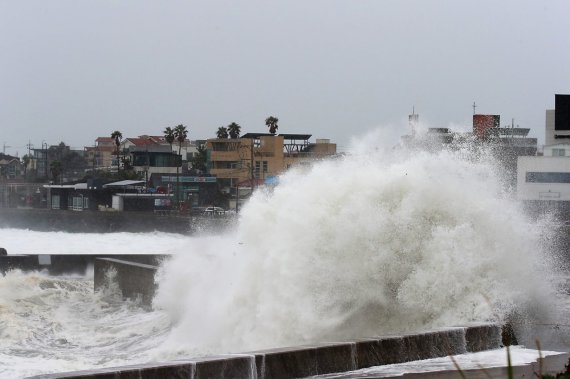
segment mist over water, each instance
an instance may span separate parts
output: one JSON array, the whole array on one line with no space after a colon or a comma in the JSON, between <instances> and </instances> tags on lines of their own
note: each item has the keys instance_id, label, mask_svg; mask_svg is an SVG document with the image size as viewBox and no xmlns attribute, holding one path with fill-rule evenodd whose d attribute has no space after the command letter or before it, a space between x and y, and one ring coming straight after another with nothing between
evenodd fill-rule
<instances>
[{"instance_id":1,"label":"mist over water","mask_svg":"<svg viewBox=\"0 0 570 379\"><path fill-rule=\"evenodd\" d=\"M248 351L265 348L377 335L463 324L472 321L501 321L513 314L541 318L540 309L552 310L554 288L550 279L555 264L543 243L546 227L525 217L520 207L502 183L500 172L484 152L474 153L472 146L458 146L452 151L429 152L400 149L377 149L378 140L369 136L356 143L350 155L288 172L274 189L259 189L241 211L235 228L220 235L189 236L161 233L71 234L0 229L0 244L11 253L163 253L175 255L160 271L153 311L147 312L108 293L92 293L92 277L50 278L40 273L9 272L0 282L0 371L5 377L21 377L38 373L120 365L201 355Z\"/></svg>"}]
</instances>

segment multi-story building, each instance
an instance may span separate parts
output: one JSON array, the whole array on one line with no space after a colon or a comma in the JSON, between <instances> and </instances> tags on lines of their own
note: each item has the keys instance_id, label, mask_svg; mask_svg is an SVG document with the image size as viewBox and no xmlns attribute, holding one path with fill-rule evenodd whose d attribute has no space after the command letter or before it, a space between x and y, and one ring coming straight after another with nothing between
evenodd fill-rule
<instances>
[{"instance_id":1,"label":"multi-story building","mask_svg":"<svg viewBox=\"0 0 570 379\"><path fill-rule=\"evenodd\" d=\"M556 95L556 110L546 110L545 137L546 144L543 151L543 156L531 157L519 157L517 171L517 197L526 204L528 208L537 213L555 211L561 217L569 221L570 213L570 95Z\"/></svg>"},{"instance_id":2,"label":"multi-story building","mask_svg":"<svg viewBox=\"0 0 570 379\"><path fill-rule=\"evenodd\" d=\"M336 154L336 144L332 143L327 139L317 139L315 143L308 142L312 135L306 134L282 134L276 135L264 133L247 133L240 138L232 139L208 139L206 143L208 172L217 177L222 191L226 193L234 192L238 186L250 186L263 182L268 178L275 177L293 166L307 164L318 159L330 157Z\"/></svg>"},{"instance_id":3,"label":"multi-story building","mask_svg":"<svg viewBox=\"0 0 570 379\"><path fill-rule=\"evenodd\" d=\"M8 155L0 154L0 180L10 180L21 179L23 174L23 169L21 161L17 157L13 157Z\"/></svg>"},{"instance_id":4,"label":"multi-story building","mask_svg":"<svg viewBox=\"0 0 570 379\"><path fill-rule=\"evenodd\" d=\"M555 110L546 110L546 119L545 142L546 146L563 143L567 143L570 144L570 95L566 94L555 94Z\"/></svg>"},{"instance_id":5,"label":"multi-story building","mask_svg":"<svg viewBox=\"0 0 570 379\"><path fill-rule=\"evenodd\" d=\"M518 200L539 200L562 201L570 202L570 157L564 157L544 156L542 157L519 157L518 162L518 173L517 194Z\"/></svg>"},{"instance_id":6,"label":"multi-story building","mask_svg":"<svg viewBox=\"0 0 570 379\"><path fill-rule=\"evenodd\" d=\"M116 147L113 139L109 137L98 137L95 141L95 145L91 147L85 147L85 156L88 163L93 170L110 170L113 165L113 157L115 153Z\"/></svg>"}]
</instances>

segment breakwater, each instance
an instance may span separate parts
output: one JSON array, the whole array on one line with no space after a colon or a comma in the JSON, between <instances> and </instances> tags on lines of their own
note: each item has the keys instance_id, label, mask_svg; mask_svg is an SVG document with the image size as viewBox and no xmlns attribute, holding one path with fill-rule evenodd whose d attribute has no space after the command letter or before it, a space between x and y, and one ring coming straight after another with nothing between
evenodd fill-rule
<instances>
[{"instance_id":1,"label":"breakwater","mask_svg":"<svg viewBox=\"0 0 570 379\"><path fill-rule=\"evenodd\" d=\"M351 371L376 366L420 360L499 348L502 344L500 326L493 324L481 324L394 336L363 338L340 342L326 343L295 347L281 348L238 354L184 359L175 361L151 363L138 365L35 376L34 379L49 379L64 378L68 379L105 378L121 379L126 378L186 378L190 379L221 378L279 379L308 377L330 373Z\"/></svg>"}]
</instances>

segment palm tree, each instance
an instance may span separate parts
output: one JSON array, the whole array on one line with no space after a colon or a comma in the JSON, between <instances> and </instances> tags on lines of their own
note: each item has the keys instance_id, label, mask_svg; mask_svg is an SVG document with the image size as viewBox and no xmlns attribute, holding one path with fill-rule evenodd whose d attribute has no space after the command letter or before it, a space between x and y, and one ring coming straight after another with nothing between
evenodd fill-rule
<instances>
[{"instance_id":1,"label":"palm tree","mask_svg":"<svg viewBox=\"0 0 570 379\"><path fill-rule=\"evenodd\" d=\"M120 163L120 152L119 148L123 137L121 132L119 131L115 131L111 134L111 138L115 140L114 141L116 146L117 164L117 174L119 173Z\"/></svg>"},{"instance_id":2,"label":"palm tree","mask_svg":"<svg viewBox=\"0 0 570 379\"><path fill-rule=\"evenodd\" d=\"M180 124L175 127L173 133L176 141L178 142L179 146L179 156L181 153L181 148L182 144L186 141L188 133L187 129L184 125Z\"/></svg>"},{"instance_id":3,"label":"palm tree","mask_svg":"<svg viewBox=\"0 0 570 379\"><path fill-rule=\"evenodd\" d=\"M27 154L22 157L22 163L24 167L24 178L27 179L27 168L31 160L31 156Z\"/></svg>"},{"instance_id":4,"label":"palm tree","mask_svg":"<svg viewBox=\"0 0 570 379\"><path fill-rule=\"evenodd\" d=\"M229 133L230 138L235 139L239 138L241 129L241 126L238 124L234 122L232 122L232 123L228 125L227 129Z\"/></svg>"},{"instance_id":5,"label":"palm tree","mask_svg":"<svg viewBox=\"0 0 570 379\"><path fill-rule=\"evenodd\" d=\"M222 126L220 127L219 127L216 134L218 139L227 139L228 137L228 130L226 127Z\"/></svg>"},{"instance_id":6,"label":"palm tree","mask_svg":"<svg viewBox=\"0 0 570 379\"><path fill-rule=\"evenodd\" d=\"M181 159L181 149L182 145L186 140L188 134L188 130L187 129L184 125L180 124L174 128L174 132L173 132L175 139L178 143L179 145L179 149L178 154ZM179 200L179 166L181 165L181 161L180 163L177 167L177 184L176 199Z\"/></svg>"},{"instance_id":7,"label":"palm tree","mask_svg":"<svg viewBox=\"0 0 570 379\"><path fill-rule=\"evenodd\" d=\"M170 145L172 151L172 146L175 140L175 138L174 129L170 127L165 127L167 128L163 131L165 139Z\"/></svg>"},{"instance_id":8,"label":"palm tree","mask_svg":"<svg viewBox=\"0 0 570 379\"><path fill-rule=\"evenodd\" d=\"M269 116L265 121L266 126L270 127L269 128L269 132L274 135L276 134L278 127L277 122L278 124L278 118L277 118L273 116Z\"/></svg>"}]
</instances>

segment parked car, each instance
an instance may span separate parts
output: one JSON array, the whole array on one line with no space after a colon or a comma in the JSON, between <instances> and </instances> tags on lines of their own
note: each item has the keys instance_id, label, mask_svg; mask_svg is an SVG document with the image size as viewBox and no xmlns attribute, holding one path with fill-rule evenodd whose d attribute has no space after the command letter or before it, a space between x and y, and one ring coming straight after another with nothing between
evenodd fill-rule
<instances>
[{"instance_id":1,"label":"parked car","mask_svg":"<svg viewBox=\"0 0 570 379\"><path fill-rule=\"evenodd\" d=\"M226 213L224 209L220 207L210 206L211 207L206 207L202 213L202 215L211 216L216 216L225 215L225 213Z\"/></svg>"}]
</instances>

